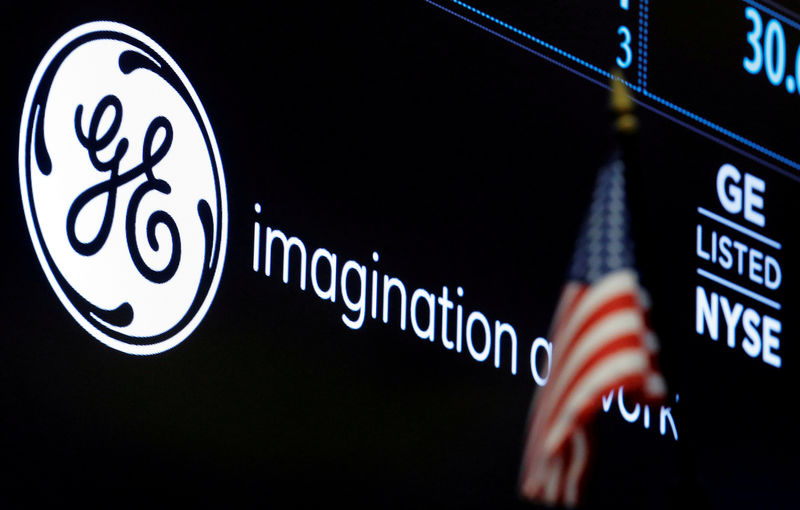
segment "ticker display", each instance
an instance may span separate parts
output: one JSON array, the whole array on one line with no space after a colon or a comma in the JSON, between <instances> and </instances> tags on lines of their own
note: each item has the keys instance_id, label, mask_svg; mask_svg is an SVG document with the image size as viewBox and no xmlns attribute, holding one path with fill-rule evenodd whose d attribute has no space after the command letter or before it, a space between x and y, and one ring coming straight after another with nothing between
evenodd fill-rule
<instances>
[{"instance_id":1,"label":"ticker display","mask_svg":"<svg viewBox=\"0 0 800 510\"><path fill-rule=\"evenodd\" d=\"M42 505L54 498L107 506L111 495L157 504L297 507L315 505L547 508L551 504L584 508L794 508L797 448L790 402L797 383L797 244L793 231L800 208L800 163L793 112L800 108L800 15L785 2L617 0L602 3L422 0L410 2L280 3L202 7L145 2L5 5L2 154L4 236L1 447L4 453L3 502Z\"/></svg>"}]
</instances>

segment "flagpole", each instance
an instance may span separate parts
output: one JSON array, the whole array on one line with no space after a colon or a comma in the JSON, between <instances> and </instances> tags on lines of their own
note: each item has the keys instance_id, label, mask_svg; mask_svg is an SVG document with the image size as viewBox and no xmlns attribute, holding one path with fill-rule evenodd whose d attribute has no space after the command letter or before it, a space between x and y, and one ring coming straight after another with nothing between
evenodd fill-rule
<instances>
[{"instance_id":1,"label":"flagpole","mask_svg":"<svg viewBox=\"0 0 800 510\"><path fill-rule=\"evenodd\" d=\"M633 251L632 218L644 212L642 194L635 176L631 187L625 174L636 175L625 164L636 166L635 134L638 130L638 121L633 113L634 103L620 78L612 81L611 108L619 140L617 153L598 171L586 216L577 237L570 265L548 337L552 343L553 356L549 381L534 396L528 423L519 486L521 496L534 502L572 507L580 504L583 491L591 471L593 444L592 432L603 411L601 403L607 394L624 385L627 394L636 394L649 401L665 398L666 386L656 364L657 339L650 328L636 261ZM629 188L640 211L632 212L627 198Z\"/></svg>"},{"instance_id":2,"label":"flagpole","mask_svg":"<svg viewBox=\"0 0 800 510\"><path fill-rule=\"evenodd\" d=\"M625 166L627 196L630 214L630 225L632 236L636 241L634 248L640 271L640 280L645 288L650 288L648 277L655 269L652 264L654 251L651 247L649 232L647 228L647 219L645 181L641 159L639 133L640 124L635 112L635 104L631 90L625 84L620 70L615 70L611 81L610 110L622 160ZM683 509L688 507L701 508L711 508L707 492L698 480L696 455L694 451L694 434L692 428L684 426L682 430L681 442L677 446L677 466L679 481L670 496L670 508ZM660 361L661 368L667 375L677 374L678 364L667 339L662 338ZM680 382L673 377L669 379L672 393L680 393ZM692 404L684 398L684 410ZM658 307L653 307L658 315Z\"/></svg>"},{"instance_id":3,"label":"flagpole","mask_svg":"<svg viewBox=\"0 0 800 510\"><path fill-rule=\"evenodd\" d=\"M632 96L632 92L625 84L621 70L615 69L612 74L609 106L618 145L625 168L626 192L630 214L630 225L632 237L635 241L634 251L637 255L641 280L645 288L648 284L647 277L650 273L649 263L652 259L648 255L647 243L649 239L645 228L646 222L646 210L644 206L643 176L641 171L639 145L639 121L635 111L635 103Z\"/></svg>"}]
</instances>

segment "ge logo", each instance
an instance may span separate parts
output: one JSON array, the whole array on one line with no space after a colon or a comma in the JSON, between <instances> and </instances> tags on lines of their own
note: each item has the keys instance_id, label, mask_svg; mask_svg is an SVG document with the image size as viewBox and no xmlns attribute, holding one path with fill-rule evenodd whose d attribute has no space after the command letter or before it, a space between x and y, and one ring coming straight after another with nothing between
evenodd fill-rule
<instances>
[{"instance_id":1,"label":"ge logo","mask_svg":"<svg viewBox=\"0 0 800 510\"><path fill-rule=\"evenodd\" d=\"M28 227L37 256L52 287L73 318L101 342L123 352L142 355L163 352L184 340L197 326L207 312L219 283L225 256L227 232L227 202L223 170L216 141L205 112L191 84L171 57L149 37L123 24L96 21L78 27L65 34L50 48L36 71L27 94L20 127L19 161L21 193Z\"/></svg>"}]
</instances>

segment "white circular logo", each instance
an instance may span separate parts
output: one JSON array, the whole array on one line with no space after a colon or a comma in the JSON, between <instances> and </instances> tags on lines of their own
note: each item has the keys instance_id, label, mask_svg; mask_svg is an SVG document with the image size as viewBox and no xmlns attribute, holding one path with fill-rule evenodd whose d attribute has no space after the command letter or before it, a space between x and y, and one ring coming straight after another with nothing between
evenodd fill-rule
<instances>
[{"instance_id":1,"label":"white circular logo","mask_svg":"<svg viewBox=\"0 0 800 510\"><path fill-rule=\"evenodd\" d=\"M64 35L49 49L35 73L26 97L21 123L19 149L20 186L28 228L40 262L53 289L74 319L104 344L126 353L142 355L160 353L180 343L194 330L207 312L218 286L224 264L227 236L227 202L223 170L216 141L205 111L189 81L171 57L149 37L123 24L108 22L94 22L76 27Z\"/></svg>"}]
</instances>

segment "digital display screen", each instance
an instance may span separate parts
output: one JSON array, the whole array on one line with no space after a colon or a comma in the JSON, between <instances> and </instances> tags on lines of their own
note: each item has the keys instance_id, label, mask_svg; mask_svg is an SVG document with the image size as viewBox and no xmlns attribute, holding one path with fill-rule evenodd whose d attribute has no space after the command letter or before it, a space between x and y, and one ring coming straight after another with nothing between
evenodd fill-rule
<instances>
[{"instance_id":1,"label":"digital display screen","mask_svg":"<svg viewBox=\"0 0 800 510\"><path fill-rule=\"evenodd\" d=\"M414 0L410 2L265 2L257 6L82 2L78 5L30 2L4 6L2 123L3 217L1 432L4 500L70 497L98 504L121 489L128 500L164 504L430 506L449 508L547 508L549 504L595 508L793 508L798 439L790 411L796 376L800 247L792 234L800 211L800 158L794 112L800 111L800 11L789 2L769 0L616 0L607 2Z\"/></svg>"}]
</instances>

